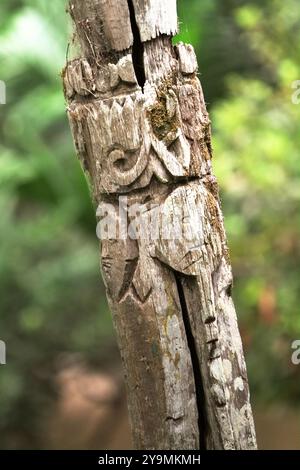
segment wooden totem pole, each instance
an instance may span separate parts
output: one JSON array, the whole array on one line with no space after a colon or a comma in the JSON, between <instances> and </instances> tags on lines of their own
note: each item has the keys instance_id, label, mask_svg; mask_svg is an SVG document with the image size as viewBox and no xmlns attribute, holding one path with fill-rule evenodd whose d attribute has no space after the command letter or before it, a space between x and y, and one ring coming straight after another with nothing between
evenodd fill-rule
<instances>
[{"instance_id":1,"label":"wooden totem pole","mask_svg":"<svg viewBox=\"0 0 300 470\"><path fill-rule=\"evenodd\" d=\"M98 207L99 229L103 275L124 366L134 446L140 449L255 449L256 444L244 356L233 303L231 298L232 276L216 180L212 173L210 123L197 73L197 60L192 46L180 43L173 48L172 37L177 31L176 0L70 0L69 10L75 25L75 40L80 46L82 57L68 62L63 74L68 113L77 152L90 181L93 197Z\"/></svg>"}]
</instances>

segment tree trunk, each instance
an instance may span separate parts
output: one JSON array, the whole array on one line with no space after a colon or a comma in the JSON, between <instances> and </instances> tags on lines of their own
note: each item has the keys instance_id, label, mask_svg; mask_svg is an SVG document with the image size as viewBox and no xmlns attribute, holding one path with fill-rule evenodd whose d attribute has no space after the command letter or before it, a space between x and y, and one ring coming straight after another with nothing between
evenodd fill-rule
<instances>
[{"instance_id":1,"label":"tree trunk","mask_svg":"<svg viewBox=\"0 0 300 470\"><path fill-rule=\"evenodd\" d=\"M192 46L181 44L173 47L171 38L177 31L176 0L71 0L69 9L75 24L76 40L81 46L82 57L68 63L63 74L69 117L77 152L90 181L94 200L98 206L98 232L101 238L102 271L124 366L134 446L140 449L254 449L256 445L244 357L233 303L231 298L232 276L216 181L211 170L211 148L210 123L197 73L197 60Z\"/></svg>"}]
</instances>

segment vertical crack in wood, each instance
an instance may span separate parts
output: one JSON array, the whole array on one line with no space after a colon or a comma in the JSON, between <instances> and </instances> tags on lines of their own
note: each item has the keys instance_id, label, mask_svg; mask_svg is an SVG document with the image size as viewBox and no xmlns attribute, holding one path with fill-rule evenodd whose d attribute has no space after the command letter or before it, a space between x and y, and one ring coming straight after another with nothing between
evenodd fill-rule
<instances>
[{"instance_id":1,"label":"vertical crack in wood","mask_svg":"<svg viewBox=\"0 0 300 470\"><path fill-rule=\"evenodd\" d=\"M181 277L180 274L175 272L174 274L181 308L184 327L185 329L188 347L189 348L193 371L196 394L196 399L198 414L199 442L199 448L202 450L206 450L206 441L205 437L207 433L207 418L205 412L205 397L202 377L195 339L193 334L189 316L188 309L181 281Z\"/></svg>"},{"instance_id":2,"label":"vertical crack in wood","mask_svg":"<svg viewBox=\"0 0 300 470\"><path fill-rule=\"evenodd\" d=\"M132 51L132 59L133 65L138 83L143 90L146 80L145 70L144 63L144 43L142 42L140 33L136 19L135 15L134 6L132 0L128 0L128 4L130 15L130 19L133 37L134 38L133 42Z\"/></svg>"}]
</instances>

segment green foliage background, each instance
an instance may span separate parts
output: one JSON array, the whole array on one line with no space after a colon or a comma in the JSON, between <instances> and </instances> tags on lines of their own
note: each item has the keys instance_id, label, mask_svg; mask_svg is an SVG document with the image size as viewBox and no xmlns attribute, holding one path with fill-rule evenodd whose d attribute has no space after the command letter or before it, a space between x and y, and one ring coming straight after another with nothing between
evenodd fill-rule
<instances>
[{"instance_id":1,"label":"green foliage background","mask_svg":"<svg viewBox=\"0 0 300 470\"><path fill-rule=\"evenodd\" d=\"M40 415L47 415L51 407L53 375L62 362L73 356L97 367L116 356L114 338L102 283L99 277L98 244L95 232L95 218L85 181L75 155L66 117L60 75L65 59L70 30L65 13L65 0L2 0L0 6L0 78L7 84L7 104L0 107L0 338L7 343L7 366L0 368L0 447L5 448L40 446ZM300 401L300 368L291 364L291 341L300 338L299 300L300 296L300 223L299 106L292 104L292 82L300 78L300 14L297 0L179 0L181 31L179 39L193 44L197 51L202 82L213 124L215 157L214 168L219 180L236 282L234 294L246 351L252 395L255 403L282 401L296 406Z\"/></svg>"}]
</instances>

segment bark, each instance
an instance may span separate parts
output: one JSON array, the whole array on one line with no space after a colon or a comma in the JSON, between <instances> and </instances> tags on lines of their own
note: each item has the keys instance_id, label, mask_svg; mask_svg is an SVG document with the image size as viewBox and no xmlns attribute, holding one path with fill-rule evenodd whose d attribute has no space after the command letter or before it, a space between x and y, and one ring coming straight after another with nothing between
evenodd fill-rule
<instances>
[{"instance_id":1,"label":"bark","mask_svg":"<svg viewBox=\"0 0 300 470\"><path fill-rule=\"evenodd\" d=\"M212 173L210 123L197 73L197 60L192 46L180 43L173 48L171 39L177 30L176 0L71 0L69 9L75 24L76 40L80 45L82 57L68 63L63 74L65 95L68 102L68 114L77 151L90 182L100 221L102 271L124 366L134 446L141 449L254 449L256 445L244 356L233 303L231 298L232 276L216 180ZM141 236L141 228L155 225L156 236ZM116 233L107 235L109 223L116 222ZM124 235L124 216L129 233ZM138 225L140 232L133 231Z\"/></svg>"}]
</instances>

